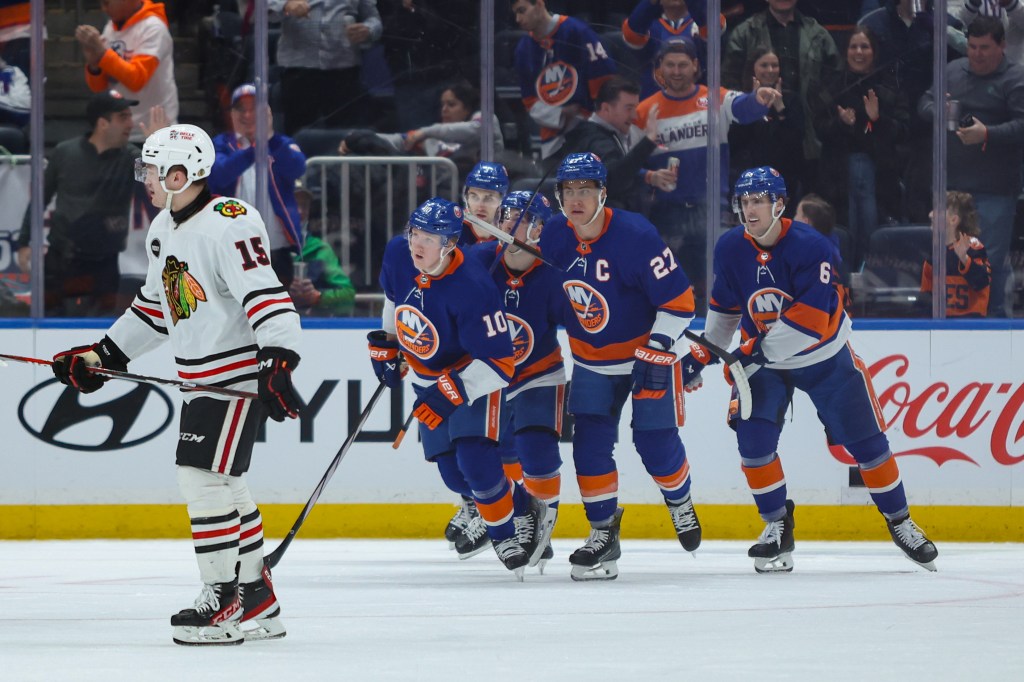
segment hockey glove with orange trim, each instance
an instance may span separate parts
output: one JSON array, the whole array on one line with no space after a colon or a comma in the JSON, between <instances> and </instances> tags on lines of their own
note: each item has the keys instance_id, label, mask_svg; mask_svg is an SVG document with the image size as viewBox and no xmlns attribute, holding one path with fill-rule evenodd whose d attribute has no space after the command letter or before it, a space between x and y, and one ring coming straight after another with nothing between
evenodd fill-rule
<instances>
[{"instance_id":1,"label":"hockey glove with orange trim","mask_svg":"<svg viewBox=\"0 0 1024 682\"><path fill-rule=\"evenodd\" d=\"M731 351L741 363L748 377L752 376L761 367L769 362L765 356L761 347L764 339L764 334L749 338L745 341L736 349ZM728 365L724 365L724 375L726 380L731 387L734 383Z\"/></svg>"},{"instance_id":2,"label":"hockey glove with orange trim","mask_svg":"<svg viewBox=\"0 0 1024 682\"><path fill-rule=\"evenodd\" d=\"M388 338L387 332L383 330L371 331L367 336L370 357L374 372L380 382L393 389L401 385L402 380L409 366L402 362L402 357L397 340Z\"/></svg>"},{"instance_id":3,"label":"hockey glove with orange trim","mask_svg":"<svg viewBox=\"0 0 1024 682\"><path fill-rule=\"evenodd\" d=\"M664 396L671 384L672 366L676 360L675 355L667 350L673 345L671 339L664 335L652 333L646 345L637 347L634 352L635 359L632 371L632 394L635 399L658 399Z\"/></svg>"},{"instance_id":4,"label":"hockey glove with orange trim","mask_svg":"<svg viewBox=\"0 0 1024 682\"><path fill-rule=\"evenodd\" d=\"M414 404L413 415L429 429L434 430L460 406L467 403L465 385L456 373L445 373L438 377L436 383L427 387L419 396Z\"/></svg>"},{"instance_id":5,"label":"hockey glove with orange trim","mask_svg":"<svg viewBox=\"0 0 1024 682\"><path fill-rule=\"evenodd\" d=\"M98 367L125 372L129 359L107 335L99 343L89 346L79 346L55 355L52 364L53 373L60 382L74 388L83 393L90 393L100 389L109 378L89 371L88 367Z\"/></svg>"},{"instance_id":6,"label":"hockey glove with orange trim","mask_svg":"<svg viewBox=\"0 0 1024 682\"><path fill-rule=\"evenodd\" d=\"M279 347L264 347L257 352L258 370L258 395L270 418L280 423L286 418L296 418L306 405L294 388L291 375L301 359L294 351Z\"/></svg>"},{"instance_id":7,"label":"hockey glove with orange trim","mask_svg":"<svg viewBox=\"0 0 1024 682\"><path fill-rule=\"evenodd\" d=\"M690 352L680 359L685 392L693 392L702 387L703 383L701 373L706 366L719 362L719 358L711 353L705 346L693 342L690 346Z\"/></svg>"}]
</instances>

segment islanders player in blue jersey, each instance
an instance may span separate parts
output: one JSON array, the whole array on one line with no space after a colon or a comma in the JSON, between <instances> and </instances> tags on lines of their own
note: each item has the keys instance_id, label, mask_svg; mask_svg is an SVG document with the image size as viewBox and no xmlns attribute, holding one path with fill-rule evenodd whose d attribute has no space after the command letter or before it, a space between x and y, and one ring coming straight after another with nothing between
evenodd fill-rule
<instances>
[{"instance_id":1,"label":"islanders player in blue jersey","mask_svg":"<svg viewBox=\"0 0 1024 682\"><path fill-rule=\"evenodd\" d=\"M872 499L884 517L893 540L909 559L933 571L937 550L911 518L899 470L884 432L884 424L866 367L848 344L852 324L846 313L835 270L834 249L830 241L807 224L782 218L787 194L784 180L774 168L760 167L743 171L735 185L733 206L742 223L721 237L714 250L714 282L705 331L708 341L723 346L731 342L738 323L743 344L734 352L746 368L752 394L752 414L746 421L731 409L730 419L737 435L742 468L766 528L748 553L759 573L792 571L794 503L787 499L786 483L777 448L785 413L797 388L806 393L812 401L832 443L843 446L856 461ZM701 371L712 356L698 345L681 362L688 390L699 388Z\"/></svg>"},{"instance_id":2,"label":"islanders player in blue jersey","mask_svg":"<svg viewBox=\"0 0 1024 682\"><path fill-rule=\"evenodd\" d=\"M505 389L512 377L514 365L512 344L500 296L488 272L478 262L467 260L456 244L463 225L461 208L437 196L420 205L411 215L406 233L388 243L379 280L386 297L381 329L368 335L372 365L380 380L394 389L402 382L402 358L409 364L416 397L413 414L420 422L420 435L426 458L435 462L446 485L455 492L473 498L498 557L521 581L526 565L536 565L550 537L553 519L548 519L547 506L504 475L498 449Z\"/></svg>"},{"instance_id":3,"label":"islanders player in blue jersey","mask_svg":"<svg viewBox=\"0 0 1024 682\"><path fill-rule=\"evenodd\" d=\"M510 184L507 171L501 163L482 161L477 163L464 180L463 195L463 206L465 211L483 221L496 226L501 202L508 192ZM473 227L466 221L459 244L464 247L482 241L492 240L494 237Z\"/></svg>"},{"instance_id":4,"label":"islanders player in blue jersey","mask_svg":"<svg viewBox=\"0 0 1024 682\"><path fill-rule=\"evenodd\" d=\"M685 354L686 346L677 342L694 316L693 292L688 279L653 226L639 214L605 208L607 170L594 153L569 154L558 168L555 188L564 217L553 218L541 235L540 250L562 268L562 288L572 308L565 321L574 363L568 410L574 415L573 456L584 506L592 529L585 545L571 555L572 578L581 580L616 578L622 510L617 507L618 476L613 452L623 405L631 397L633 442L646 469L658 485L667 504L679 540L686 550L695 552L701 541L701 528L691 500L689 465L678 430L684 419L683 390L677 352Z\"/></svg>"},{"instance_id":5,"label":"islanders player in blue jersey","mask_svg":"<svg viewBox=\"0 0 1024 682\"><path fill-rule=\"evenodd\" d=\"M527 490L548 505L552 524L557 513L560 490L560 457L558 443L562 428L566 378L561 349L557 337L557 329L564 321L567 304L561 292L561 273L544 265L533 255L513 245L505 249L496 244L480 244L470 251L489 271L499 257L501 262L493 269L492 275L504 300L506 314L513 345L515 372L507 390L509 422L503 441L511 453L518 456ZM499 226L531 246L538 243L545 223L551 219L551 209L545 196L517 190L509 194L502 203ZM549 546L542 557L542 563L553 556ZM470 536L474 530L471 526L465 533Z\"/></svg>"}]
</instances>

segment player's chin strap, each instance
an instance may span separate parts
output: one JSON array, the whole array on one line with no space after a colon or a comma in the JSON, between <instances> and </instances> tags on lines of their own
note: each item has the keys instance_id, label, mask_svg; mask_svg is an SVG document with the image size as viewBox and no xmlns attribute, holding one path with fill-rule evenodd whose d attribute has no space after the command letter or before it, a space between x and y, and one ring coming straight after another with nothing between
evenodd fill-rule
<instances>
[{"instance_id":1,"label":"player's chin strap","mask_svg":"<svg viewBox=\"0 0 1024 682\"><path fill-rule=\"evenodd\" d=\"M784 204L780 209L777 205L779 203L777 199L773 204L772 213L772 222L767 230L760 236L754 235L750 230L745 220L741 208L740 215L741 221L747 234L759 244L768 247L773 245L781 229L781 218L785 208Z\"/></svg>"},{"instance_id":2,"label":"player's chin strap","mask_svg":"<svg viewBox=\"0 0 1024 682\"><path fill-rule=\"evenodd\" d=\"M607 193L602 187L602 196L599 198L597 207L594 214L592 216L587 222L576 226L582 228L583 228L588 226L596 220L599 216L603 214L603 210L607 199ZM559 194L558 198L560 210L567 220L572 220L566 212L563 205L560 194Z\"/></svg>"},{"instance_id":3,"label":"player's chin strap","mask_svg":"<svg viewBox=\"0 0 1024 682\"><path fill-rule=\"evenodd\" d=\"M447 258L455 249L457 244L453 243L450 248L446 251L442 248L440 256L437 265L433 268L429 270L422 270L420 271L429 276L435 276L444 270L448 266Z\"/></svg>"},{"instance_id":4,"label":"player's chin strap","mask_svg":"<svg viewBox=\"0 0 1024 682\"><path fill-rule=\"evenodd\" d=\"M174 191L168 189L165 184L166 177L159 177L159 183L166 196L165 207L169 212L172 208L172 204L174 195L184 192L193 183L193 179L188 179L185 185L179 189Z\"/></svg>"}]
</instances>

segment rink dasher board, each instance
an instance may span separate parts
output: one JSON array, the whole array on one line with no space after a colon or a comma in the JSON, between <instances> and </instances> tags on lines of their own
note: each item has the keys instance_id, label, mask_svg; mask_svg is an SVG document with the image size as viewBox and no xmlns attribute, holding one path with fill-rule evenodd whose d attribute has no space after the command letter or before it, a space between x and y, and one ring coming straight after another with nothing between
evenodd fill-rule
<instances>
[{"instance_id":1,"label":"rink dasher board","mask_svg":"<svg viewBox=\"0 0 1024 682\"><path fill-rule=\"evenodd\" d=\"M915 330L855 331L851 345L869 369L915 517L936 536L959 540L1022 541L1024 532L1024 330ZM176 537L187 531L172 469L180 398L172 391L115 381L91 396L72 396L70 411L55 408L64 390L43 367L13 366L0 369L0 427L2 431L0 494L0 538L99 537ZM300 350L303 360L294 378L300 391L313 407L302 421L267 425L264 443L258 443L249 480L272 535L284 533L322 475L376 384L366 356L365 329L307 329ZM384 398L324 493L305 533L322 537L433 537L451 512L452 498L432 466L424 462L416 437L408 437L397 452L389 445L413 402L410 389ZM884 528L843 452L830 452L810 401L798 393L779 445L790 497L797 500L802 537L826 539L884 539ZM686 424L681 431L691 465L694 496L708 537L744 538L760 528L738 461L734 436L724 420L729 393L718 367L707 369L704 388L686 399ZM632 447L627 404L616 448L621 502L629 509L629 537L671 537L660 495ZM99 339L103 329L0 329L0 351L46 358L63 349ZM561 534L585 532L569 442L563 442ZM132 372L174 378L169 347L160 348L131 363ZM55 432L55 414L68 426Z\"/></svg>"}]
</instances>

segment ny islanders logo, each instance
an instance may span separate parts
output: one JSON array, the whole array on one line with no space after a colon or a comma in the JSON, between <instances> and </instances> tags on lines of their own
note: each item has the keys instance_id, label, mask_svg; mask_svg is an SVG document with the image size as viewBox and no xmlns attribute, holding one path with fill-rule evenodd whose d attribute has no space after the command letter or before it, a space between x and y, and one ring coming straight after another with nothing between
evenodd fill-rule
<instances>
[{"instance_id":1,"label":"ny islanders logo","mask_svg":"<svg viewBox=\"0 0 1024 682\"><path fill-rule=\"evenodd\" d=\"M439 347L437 329L417 308L407 305L400 305L395 310L396 330L398 340L403 349L413 354L417 359L424 360L431 358L437 351Z\"/></svg>"},{"instance_id":2,"label":"ny islanders logo","mask_svg":"<svg viewBox=\"0 0 1024 682\"><path fill-rule=\"evenodd\" d=\"M579 79L576 69L569 63L559 60L547 65L536 79L535 86L536 93L541 101L552 106L560 106L570 100L577 90Z\"/></svg>"},{"instance_id":3,"label":"ny islanders logo","mask_svg":"<svg viewBox=\"0 0 1024 682\"><path fill-rule=\"evenodd\" d=\"M748 314L760 332L766 332L779 318L792 301L792 296L781 290L773 287L760 289L750 296L748 300Z\"/></svg>"},{"instance_id":4,"label":"ny islanders logo","mask_svg":"<svg viewBox=\"0 0 1024 682\"><path fill-rule=\"evenodd\" d=\"M589 333L596 334L603 330L607 325L610 314L609 308L606 300L599 292L586 282L579 280L570 280L563 283L563 288L582 328Z\"/></svg>"},{"instance_id":5,"label":"ny islanders logo","mask_svg":"<svg viewBox=\"0 0 1024 682\"><path fill-rule=\"evenodd\" d=\"M198 303L208 301L205 292L202 286L189 271L189 265L185 262L180 262L175 256L167 256L162 274L162 280L169 309L171 314L172 324L176 325L179 320L190 318L192 314L198 307Z\"/></svg>"},{"instance_id":6,"label":"ny islanders logo","mask_svg":"<svg viewBox=\"0 0 1024 682\"><path fill-rule=\"evenodd\" d=\"M518 366L524 362L531 354L534 346L534 333L532 329L526 321L519 317L506 312L505 315L508 323L510 335L512 336L514 365Z\"/></svg>"}]
</instances>

